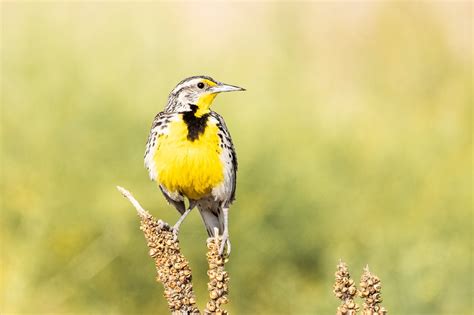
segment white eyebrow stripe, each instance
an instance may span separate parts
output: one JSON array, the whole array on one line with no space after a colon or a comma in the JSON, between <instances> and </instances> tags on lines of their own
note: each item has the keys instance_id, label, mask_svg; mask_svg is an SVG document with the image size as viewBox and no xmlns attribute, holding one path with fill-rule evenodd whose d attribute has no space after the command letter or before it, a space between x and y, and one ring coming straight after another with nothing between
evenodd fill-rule
<instances>
[{"instance_id":1,"label":"white eyebrow stripe","mask_svg":"<svg viewBox=\"0 0 474 315\"><path fill-rule=\"evenodd\" d=\"M195 85L203 80L208 80L212 82L216 82L217 83L215 80L210 77L206 76L195 76L184 79L183 81L179 82L177 86L171 91L171 94L175 95L179 93L182 89Z\"/></svg>"},{"instance_id":2,"label":"white eyebrow stripe","mask_svg":"<svg viewBox=\"0 0 474 315\"><path fill-rule=\"evenodd\" d=\"M198 82L194 83L194 80L190 80L192 81L186 81L179 84L173 89L171 93L175 95L179 93L178 92L185 88L192 86L192 85L197 83Z\"/></svg>"}]
</instances>

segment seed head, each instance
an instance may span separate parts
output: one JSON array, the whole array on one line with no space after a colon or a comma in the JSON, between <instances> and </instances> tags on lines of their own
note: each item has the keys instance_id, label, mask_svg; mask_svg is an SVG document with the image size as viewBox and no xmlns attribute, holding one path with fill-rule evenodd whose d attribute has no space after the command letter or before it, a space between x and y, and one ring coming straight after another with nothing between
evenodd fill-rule
<instances>
[{"instance_id":1,"label":"seed head","mask_svg":"<svg viewBox=\"0 0 474 315\"><path fill-rule=\"evenodd\" d=\"M363 307L363 315L383 315L387 314L387 310L379 304L382 302L381 293L381 286L380 279L376 276L372 274L369 270L368 266L365 266L363 274L360 281L360 285L359 296L365 300Z\"/></svg>"}]
</instances>

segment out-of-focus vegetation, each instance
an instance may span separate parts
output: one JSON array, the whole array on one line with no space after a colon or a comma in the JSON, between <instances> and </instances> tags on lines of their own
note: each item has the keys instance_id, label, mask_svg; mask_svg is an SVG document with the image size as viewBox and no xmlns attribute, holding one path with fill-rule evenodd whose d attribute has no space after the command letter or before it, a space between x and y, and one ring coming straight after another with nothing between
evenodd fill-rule
<instances>
[{"instance_id":1,"label":"out-of-focus vegetation","mask_svg":"<svg viewBox=\"0 0 474 315\"><path fill-rule=\"evenodd\" d=\"M472 3L453 2L429 4L359 2L334 4L326 3L124 3L26 3L2 2L1 7L1 249L1 313L68 313L165 314L167 310L161 287L156 283L153 262L148 256L134 208L114 189L118 183L131 190L140 202L156 216L173 223L178 213L167 205L142 166L145 142L153 116L164 107L167 95L178 81L190 75L207 74L225 82L243 86L249 91L219 96L212 107L226 118L239 156L238 198L229 215L233 250L228 268L231 276L230 311L237 314L333 314L339 302L331 295L335 265L341 257L356 271L368 264L383 281L384 306L394 314L469 314L472 310ZM181 229L181 244L193 270L195 289L202 309L206 299L206 233L197 212L191 214Z\"/></svg>"}]
</instances>

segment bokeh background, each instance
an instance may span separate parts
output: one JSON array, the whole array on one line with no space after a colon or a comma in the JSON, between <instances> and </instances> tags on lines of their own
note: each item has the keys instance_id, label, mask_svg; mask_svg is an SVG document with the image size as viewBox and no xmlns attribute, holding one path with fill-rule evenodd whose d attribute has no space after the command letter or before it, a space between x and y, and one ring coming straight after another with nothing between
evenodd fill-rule
<instances>
[{"instance_id":1,"label":"bokeh background","mask_svg":"<svg viewBox=\"0 0 474 315\"><path fill-rule=\"evenodd\" d=\"M472 55L472 4L468 2L365 2L238 3L204 2L163 3L143 2L51 2L35 3L1 2L1 31L1 313L138 314L167 314L167 308L141 233L134 209L115 189L116 184L126 186L155 216L174 223L178 213L166 204L143 167L144 146L153 116L164 107L168 93L180 79L204 73L224 82L246 87L248 92L220 95L212 107L226 118L239 156L238 197L229 214L233 252L228 268L231 276L231 302L227 307L233 314L333 314L339 302L332 295L333 274L340 257L347 262L356 281L366 263L383 281L384 306L394 314L470 314L473 308L472 221ZM192 213L181 229L181 245L191 263L199 305L206 304L205 231L197 212Z\"/></svg>"}]
</instances>

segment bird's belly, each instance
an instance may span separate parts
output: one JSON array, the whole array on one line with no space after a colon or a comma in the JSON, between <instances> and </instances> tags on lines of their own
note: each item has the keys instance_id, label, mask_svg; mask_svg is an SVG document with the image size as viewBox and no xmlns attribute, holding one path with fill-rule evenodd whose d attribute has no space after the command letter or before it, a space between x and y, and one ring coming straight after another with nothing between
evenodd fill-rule
<instances>
[{"instance_id":1,"label":"bird's belly","mask_svg":"<svg viewBox=\"0 0 474 315\"><path fill-rule=\"evenodd\" d=\"M161 136L157 150L154 157L158 183L162 185L170 192L179 192L191 199L199 199L211 193L212 189L221 183L224 178L223 165L220 159L220 154L221 150L217 133L217 126L213 125L207 126L205 132L197 139L190 141L187 137L187 130L185 125L178 122L171 124L169 134Z\"/></svg>"}]
</instances>

